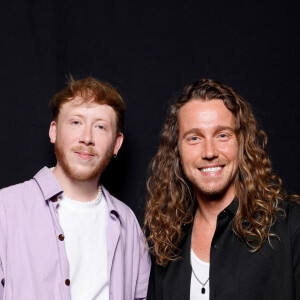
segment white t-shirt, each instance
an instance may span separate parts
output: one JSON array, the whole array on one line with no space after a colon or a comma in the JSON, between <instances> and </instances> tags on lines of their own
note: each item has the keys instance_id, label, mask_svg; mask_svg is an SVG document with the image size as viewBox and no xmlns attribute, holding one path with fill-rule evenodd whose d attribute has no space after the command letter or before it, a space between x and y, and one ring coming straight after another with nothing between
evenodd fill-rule
<instances>
[{"instance_id":1,"label":"white t-shirt","mask_svg":"<svg viewBox=\"0 0 300 300\"><path fill-rule=\"evenodd\" d=\"M203 283L205 283L209 277L209 268L210 264L199 259L196 255L192 249L191 252L191 260L192 268L195 273L200 281ZM205 284L204 289L205 287L205 291L204 295L202 292L203 284L202 286L192 272L191 279L190 296L190 300L209 300L209 281Z\"/></svg>"},{"instance_id":2,"label":"white t-shirt","mask_svg":"<svg viewBox=\"0 0 300 300\"><path fill-rule=\"evenodd\" d=\"M81 202L73 200L64 195L61 196L61 200L58 207L59 220L65 236L65 244L67 256L70 267L70 288L72 300L109 300L109 290L107 266L107 255L106 236L108 217L108 209L106 199L101 191L101 196L97 201L85 202Z\"/></svg>"}]
</instances>

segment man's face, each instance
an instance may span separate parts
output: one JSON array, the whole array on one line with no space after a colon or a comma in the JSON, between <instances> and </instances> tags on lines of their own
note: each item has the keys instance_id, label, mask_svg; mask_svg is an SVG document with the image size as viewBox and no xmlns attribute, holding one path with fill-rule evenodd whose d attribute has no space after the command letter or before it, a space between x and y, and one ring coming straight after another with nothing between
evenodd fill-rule
<instances>
[{"instance_id":1,"label":"man's face","mask_svg":"<svg viewBox=\"0 0 300 300\"><path fill-rule=\"evenodd\" d=\"M238 142L235 130L235 120L233 114L229 111L221 100L213 100L205 102L201 100L191 100L180 109L179 116L179 136L178 143L182 167L185 174L193 186L196 195L200 196L210 197L229 196L232 200L235 195L234 180L237 173L239 160L238 159Z\"/></svg>"},{"instance_id":2,"label":"man's face","mask_svg":"<svg viewBox=\"0 0 300 300\"><path fill-rule=\"evenodd\" d=\"M49 132L51 142L55 144L55 149L57 161L57 168L66 176L71 179L77 181L87 181L92 179L99 178L102 172L109 162L113 154L117 154L123 140L123 136L120 132L116 137L116 115L112 107L105 105L101 105L94 102L82 103L82 98L76 97L74 99L62 105L57 121L52 121Z\"/></svg>"}]
</instances>

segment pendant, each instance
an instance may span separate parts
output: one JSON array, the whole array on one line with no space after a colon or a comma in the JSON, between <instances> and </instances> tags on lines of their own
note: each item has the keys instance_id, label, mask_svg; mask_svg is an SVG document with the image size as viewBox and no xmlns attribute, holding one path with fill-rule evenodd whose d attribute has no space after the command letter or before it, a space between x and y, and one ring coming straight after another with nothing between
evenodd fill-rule
<instances>
[{"instance_id":1,"label":"pendant","mask_svg":"<svg viewBox=\"0 0 300 300\"><path fill-rule=\"evenodd\" d=\"M201 292L203 294L205 294L205 289L206 288L202 287Z\"/></svg>"}]
</instances>

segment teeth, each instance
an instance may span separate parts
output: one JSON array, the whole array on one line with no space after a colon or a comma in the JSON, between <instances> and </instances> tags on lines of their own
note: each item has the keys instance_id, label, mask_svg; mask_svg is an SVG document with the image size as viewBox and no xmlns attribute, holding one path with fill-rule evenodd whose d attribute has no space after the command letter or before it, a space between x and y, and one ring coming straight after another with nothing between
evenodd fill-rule
<instances>
[{"instance_id":1,"label":"teeth","mask_svg":"<svg viewBox=\"0 0 300 300\"><path fill-rule=\"evenodd\" d=\"M208 172L216 172L222 169L222 167L212 167L210 168L205 168L200 171L207 173Z\"/></svg>"}]
</instances>

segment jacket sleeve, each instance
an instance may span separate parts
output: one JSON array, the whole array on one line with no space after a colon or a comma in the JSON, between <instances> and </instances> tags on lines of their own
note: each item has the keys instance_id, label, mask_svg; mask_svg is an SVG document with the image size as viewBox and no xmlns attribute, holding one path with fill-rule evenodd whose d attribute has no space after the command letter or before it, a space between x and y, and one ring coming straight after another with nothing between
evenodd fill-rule
<instances>
[{"instance_id":1,"label":"jacket sleeve","mask_svg":"<svg viewBox=\"0 0 300 300\"><path fill-rule=\"evenodd\" d=\"M155 297L155 262L152 261L152 265L150 274L149 283L148 287L147 300L153 300L157 299Z\"/></svg>"},{"instance_id":2,"label":"jacket sleeve","mask_svg":"<svg viewBox=\"0 0 300 300\"><path fill-rule=\"evenodd\" d=\"M148 283L149 279L149 275L151 266L151 262L149 253L148 246L145 247L145 239L143 234L140 230L139 236L140 252L139 250L140 255L139 268L138 278L136 288L134 300L138 300L147 299L145 298L147 291Z\"/></svg>"},{"instance_id":3,"label":"jacket sleeve","mask_svg":"<svg viewBox=\"0 0 300 300\"><path fill-rule=\"evenodd\" d=\"M294 298L300 300L300 250L299 252L300 246L300 228L294 236L293 241L293 253L294 275L295 288L296 298Z\"/></svg>"},{"instance_id":4,"label":"jacket sleeve","mask_svg":"<svg viewBox=\"0 0 300 300\"><path fill-rule=\"evenodd\" d=\"M3 267L2 263L3 249L2 247L4 243L4 233L3 228L4 216L4 212L3 205L1 197L1 191L0 194L0 300L4 299L3 298L4 290L4 279L5 281Z\"/></svg>"},{"instance_id":5,"label":"jacket sleeve","mask_svg":"<svg viewBox=\"0 0 300 300\"><path fill-rule=\"evenodd\" d=\"M4 276L2 266L1 257L0 259L0 300L4 299L3 298L4 290Z\"/></svg>"},{"instance_id":6,"label":"jacket sleeve","mask_svg":"<svg viewBox=\"0 0 300 300\"><path fill-rule=\"evenodd\" d=\"M291 227L295 229L294 230L292 234L292 241L293 261L293 265L294 271L293 269L294 274L295 292L295 299L300 300L300 250L299 252L300 246L300 204L297 210L294 207L294 214L292 219L292 223L293 222Z\"/></svg>"}]
</instances>

